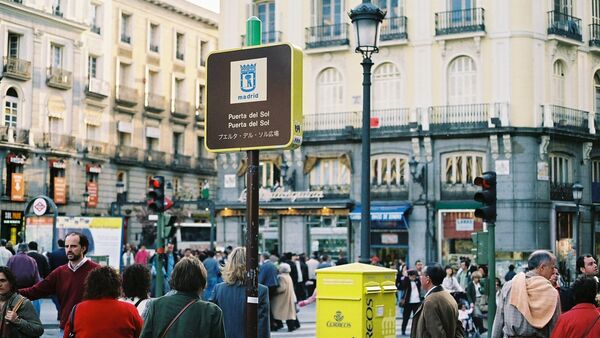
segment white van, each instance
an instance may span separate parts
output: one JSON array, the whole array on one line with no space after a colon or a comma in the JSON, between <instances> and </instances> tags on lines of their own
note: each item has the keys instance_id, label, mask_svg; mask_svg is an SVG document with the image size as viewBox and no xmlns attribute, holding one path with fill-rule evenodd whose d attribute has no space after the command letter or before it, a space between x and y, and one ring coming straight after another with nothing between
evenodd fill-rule
<instances>
[{"instance_id":1,"label":"white van","mask_svg":"<svg viewBox=\"0 0 600 338\"><path fill-rule=\"evenodd\" d=\"M175 234L177 242L177 248L183 250L188 248L196 250L201 250L210 249L210 245L211 223L175 223L176 230ZM216 237L216 232L214 236Z\"/></svg>"}]
</instances>

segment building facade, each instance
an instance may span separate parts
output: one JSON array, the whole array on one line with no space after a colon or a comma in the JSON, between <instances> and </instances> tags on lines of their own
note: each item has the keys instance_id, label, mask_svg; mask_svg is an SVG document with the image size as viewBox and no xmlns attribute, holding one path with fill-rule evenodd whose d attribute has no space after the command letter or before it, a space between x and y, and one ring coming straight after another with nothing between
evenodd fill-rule
<instances>
[{"instance_id":1,"label":"building facade","mask_svg":"<svg viewBox=\"0 0 600 338\"><path fill-rule=\"evenodd\" d=\"M574 254L595 250L598 232L595 202L600 201L599 189L600 170L595 121L600 99L600 29L600 1L566 0L511 2L478 0L436 1L374 0L387 14L381 26L379 53L373 55L371 130L371 181L372 214L371 252L388 261L397 258L450 262L471 253L471 232L483 230L486 225L474 216L474 178L491 169L498 173L498 219L496 225L496 244L499 269L509 261L521 262L537 247L555 250L564 269L568 268ZM356 259L360 245L360 183L361 143L362 76L361 55L354 53L355 36L347 12L360 3L352 0L270 1L221 1L221 20L229 23L220 27L221 48L242 47L246 19L253 14L263 21L263 43L290 42L304 49L304 142L299 150L261 154L261 182L265 190L289 180L289 173L294 173L291 191L322 191L323 198L304 200L265 200L261 205L264 250L336 253L343 249ZM220 242L240 244L244 230L243 205L239 199L244 186L245 153L219 154L219 199L223 227L218 233ZM572 185L577 181L585 187L579 210L572 196Z\"/></svg>"},{"instance_id":2,"label":"building facade","mask_svg":"<svg viewBox=\"0 0 600 338\"><path fill-rule=\"evenodd\" d=\"M0 99L2 106L0 132L0 209L2 213L1 237L14 240L26 201L37 195L49 195L58 206L60 215L105 215L117 213L116 202L126 219L128 241L141 242L141 223L137 220L145 218L143 208L135 208L145 200L148 175L164 175L175 199L198 199L203 185L214 183L215 170L213 156L202 150L203 96L204 61L208 52L217 46L217 14L182 1L148 1L2 0L0 4L0 52L3 62L0 78Z\"/></svg>"}]
</instances>

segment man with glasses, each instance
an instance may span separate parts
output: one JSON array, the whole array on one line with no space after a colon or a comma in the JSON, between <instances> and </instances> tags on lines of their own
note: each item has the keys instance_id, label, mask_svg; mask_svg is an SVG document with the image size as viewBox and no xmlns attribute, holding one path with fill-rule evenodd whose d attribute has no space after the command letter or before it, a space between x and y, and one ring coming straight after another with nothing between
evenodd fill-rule
<instances>
[{"instance_id":1,"label":"man with glasses","mask_svg":"<svg viewBox=\"0 0 600 338\"><path fill-rule=\"evenodd\" d=\"M521 272L503 286L497 308L491 338L514 337L549 337L560 315L560 303L558 291L552 286L550 280L554 273L556 264L556 257L551 253L545 250L537 250L531 254L528 260L528 273Z\"/></svg>"}]
</instances>

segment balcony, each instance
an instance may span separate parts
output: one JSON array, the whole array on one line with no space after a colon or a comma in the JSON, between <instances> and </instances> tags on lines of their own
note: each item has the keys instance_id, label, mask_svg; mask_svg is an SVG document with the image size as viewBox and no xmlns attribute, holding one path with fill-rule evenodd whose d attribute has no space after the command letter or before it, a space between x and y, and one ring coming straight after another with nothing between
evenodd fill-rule
<instances>
[{"instance_id":1,"label":"balcony","mask_svg":"<svg viewBox=\"0 0 600 338\"><path fill-rule=\"evenodd\" d=\"M165 110L165 97L161 95L151 93L147 93L146 101L145 105L145 109L149 111L156 112L161 112Z\"/></svg>"},{"instance_id":2,"label":"balcony","mask_svg":"<svg viewBox=\"0 0 600 338\"><path fill-rule=\"evenodd\" d=\"M117 87L117 93L116 102L121 105L129 107L133 107L133 106L137 105L138 98L138 94L136 89L130 87L124 86L123 87L122 85Z\"/></svg>"},{"instance_id":3,"label":"balcony","mask_svg":"<svg viewBox=\"0 0 600 338\"><path fill-rule=\"evenodd\" d=\"M371 186L370 193L371 199L376 200L408 200L408 190L407 186L403 185L400 186L396 185L376 185L372 184Z\"/></svg>"},{"instance_id":4,"label":"balcony","mask_svg":"<svg viewBox=\"0 0 600 338\"><path fill-rule=\"evenodd\" d=\"M14 57L4 57L4 63L3 72L2 76L4 76L19 80L27 80L31 79L31 62Z\"/></svg>"},{"instance_id":5,"label":"balcony","mask_svg":"<svg viewBox=\"0 0 600 338\"><path fill-rule=\"evenodd\" d=\"M124 43L130 44L131 42L131 36L127 34L121 34L120 40L123 44Z\"/></svg>"},{"instance_id":6,"label":"balcony","mask_svg":"<svg viewBox=\"0 0 600 338\"><path fill-rule=\"evenodd\" d=\"M115 162L123 164L129 164L136 165L140 164L140 156L141 152L140 149L133 147L121 145L117 146L115 151L114 158Z\"/></svg>"},{"instance_id":7,"label":"balcony","mask_svg":"<svg viewBox=\"0 0 600 338\"><path fill-rule=\"evenodd\" d=\"M407 16L402 16L400 17L393 17L385 19L384 20L381 26L380 37L380 41L403 40L407 39Z\"/></svg>"},{"instance_id":8,"label":"balcony","mask_svg":"<svg viewBox=\"0 0 600 338\"><path fill-rule=\"evenodd\" d=\"M72 76L70 71L67 71L61 68L55 67L48 67L47 74L46 82L47 86L59 89L67 90L72 87Z\"/></svg>"},{"instance_id":9,"label":"balcony","mask_svg":"<svg viewBox=\"0 0 600 338\"><path fill-rule=\"evenodd\" d=\"M35 140L35 144L40 148L52 149L56 150L67 151L76 149L75 141L75 137L70 135L64 135L52 133L41 133L43 134L38 134Z\"/></svg>"},{"instance_id":10,"label":"balcony","mask_svg":"<svg viewBox=\"0 0 600 338\"><path fill-rule=\"evenodd\" d=\"M329 185L310 185L309 188L310 191L322 191L324 195L324 198L328 199L345 198L349 198L350 194L351 186L348 184L331 184Z\"/></svg>"},{"instance_id":11,"label":"balcony","mask_svg":"<svg viewBox=\"0 0 600 338\"><path fill-rule=\"evenodd\" d=\"M468 9L435 13L435 35L437 36L455 34L468 33L485 32L484 13L484 8L470 8Z\"/></svg>"},{"instance_id":12,"label":"balcony","mask_svg":"<svg viewBox=\"0 0 600 338\"><path fill-rule=\"evenodd\" d=\"M180 170L189 171L191 168L191 156L188 156L179 154L175 154L174 156L173 154L173 160L171 164L172 169L175 170Z\"/></svg>"},{"instance_id":13,"label":"balcony","mask_svg":"<svg viewBox=\"0 0 600 338\"><path fill-rule=\"evenodd\" d=\"M88 78L88 84L86 87L86 95L93 97L99 98L103 99L109 96L110 90L109 83L103 80L95 78Z\"/></svg>"},{"instance_id":14,"label":"balcony","mask_svg":"<svg viewBox=\"0 0 600 338\"><path fill-rule=\"evenodd\" d=\"M149 49L151 51L157 53L159 52L159 46L154 44L150 44Z\"/></svg>"},{"instance_id":15,"label":"balcony","mask_svg":"<svg viewBox=\"0 0 600 338\"><path fill-rule=\"evenodd\" d=\"M94 25L93 24L90 28L90 31L96 34L100 35L101 33L101 27Z\"/></svg>"},{"instance_id":16,"label":"balcony","mask_svg":"<svg viewBox=\"0 0 600 338\"><path fill-rule=\"evenodd\" d=\"M475 193L480 190L479 187L469 183L450 183L442 182L441 187L441 200L472 200Z\"/></svg>"},{"instance_id":17,"label":"balcony","mask_svg":"<svg viewBox=\"0 0 600 338\"><path fill-rule=\"evenodd\" d=\"M164 167L167 162L166 161L166 153L161 151L151 150L147 150L144 157L144 162L145 166L153 168L164 168Z\"/></svg>"},{"instance_id":18,"label":"balcony","mask_svg":"<svg viewBox=\"0 0 600 338\"><path fill-rule=\"evenodd\" d=\"M261 43L264 44L277 43L282 41L282 32L280 31L267 31L269 32L262 32ZM246 46L246 35L241 35L241 44L242 46Z\"/></svg>"},{"instance_id":19,"label":"balcony","mask_svg":"<svg viewBox=\"0 0 600 338\"><path fill-rule=\"evenodd\" d=\"M108 153L109 147L108 143L101 142L93 140L86 140L84 141L83 141L80 147L82 151L88 153L88 154L99 155L107 155Z\"/></svg>"},{"instance_id":20,"label":"balcony","mask_svg":"<svg viewBox=\"0 0 600 338\"><path fill-rule=\"evenodd\" d=\"M572 189L573 183L556 183L550 182L550 199L560 201L573 201L573 194Z\"/></svg>"},{"instance_id":21,"label":"balcony","mask_svg":"<svg viewBox=\"0 0 600 338\"><path fill-rule=\"evenodd\" d=\"M195 158L194 162L194 169L197 174L214 175L216 174L215 164L215 160L214 159L202 158Z\"/></svg>"},{"instance_id":22,"label":"balcony","mask_svg":"<svg viewBox=\"0 0 600 338\"><path fill-rule=\"evenodd\" d=\"M352 135L355 128L360 128L361 117L361 113L357 112L338 112L334 113L308 114L304 115L304 130L307 135L305 136L333 136Z\"/></svg>"},{"instance_id":23,"label":"balcony","mask_svg":"<svg viewBox=\"0 0 600 338\"><path fill-rule=\"evenodd\" d=\"M348 38L349 25L345 23L341 24L327 25L310 27L306 28L306 49L339 46L349 45L349 36Z\"/></svg>"},{"instance_id":24,"label":"balcony","mask_svg":"<svg viewBox=\"0 0 600 338\"><path fill-rule=\"evenodd\" d=\"M554 35L563 37L581 42L582 41L581 26L581 19L562 13L554 11L550 11L548 14L548 26L547 35Z\"/></svg>"},{"instance_id":25,"label":"balcony","mask_svg":"<svg viewBox=\"0 0 600 338\"><path fill-rule=\"evenodd\" d=\"M485 129L488 128L489 122L489 104L466 104L464 105L456 105L429 107L428 114L429 130L434 131L448 131Z\"/></svg>"},{"instance_id":26,"label":"balcony","mask_svg":"<svg viewBox=\"0 0 600 338\"><path fill-rule=\"evenodd\" d=\"M187 101L174 99L172 103L172 110L171 112L174 117L184 119L190 116L190 112L191 108L190 103Z\"/></svg>"},{"instance_id":27,"label":"balcony","mask_svg":"<svg viewBox=\"0 0 600 338\"><path fill-rule=\"evenodd\" d=\"M600 49L600 24L591 24L589 25L590 37L589 42L589 46L593 48L598 48L599 51Z\"/></svg>"},{"instance_id":28,"label":"balcony","mask_svg":"<svg viewBox=\"0 0 600 338\"><path fill-rule=\"evenodd\" d=\"M554 128L560 130L582 133L589 133L589 112L556 105L547 105L543 107L543 127Z\"/></svg>"}]
</instances>

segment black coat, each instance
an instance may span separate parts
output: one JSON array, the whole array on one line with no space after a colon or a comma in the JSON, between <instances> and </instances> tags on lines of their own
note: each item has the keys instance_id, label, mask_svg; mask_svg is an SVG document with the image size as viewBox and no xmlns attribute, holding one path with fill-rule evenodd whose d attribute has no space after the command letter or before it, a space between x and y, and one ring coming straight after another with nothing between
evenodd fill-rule
<instances>
[{"instance_id":1,"label":"black coat","mask_svg":"<svg viewBox=\"0 0 600 338\"><path fill-rule=\"evenodd\" d=\"M41 277L41 278L45 278L50 272L50 266L47 258L43 255L37 252L33 251L26 253L36 261L39 273Z\"/></svg>"},{"instance_id":2,"label":"black coat","mask_svg":"<svg viewBox=\"0 0 600 338\"><path fill-rule=\"evenodd\" d=\"M404 298L404 305L408 304L410 301L411 294L412 292L411 281L409 277L405 277L407 278L402 279L402 281L404 293L403 300ZM414 281L416 282L417 289L420 295L421 289L421 284L419 279L418 278Z\"/></svg>"},{"instance_id":3,"label":"black coat","mask_svg":"<svg viewBox=\"0 0 600 338\"><path fill-rule=\"evenodd\" d=\"M48 258L50 267L51 272L52 271L58 267L68 263L68 259L66 255L65 248L63 247L55 250L51 252L47 253Z\"/></svg>"}]
</instances>

